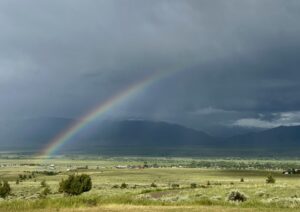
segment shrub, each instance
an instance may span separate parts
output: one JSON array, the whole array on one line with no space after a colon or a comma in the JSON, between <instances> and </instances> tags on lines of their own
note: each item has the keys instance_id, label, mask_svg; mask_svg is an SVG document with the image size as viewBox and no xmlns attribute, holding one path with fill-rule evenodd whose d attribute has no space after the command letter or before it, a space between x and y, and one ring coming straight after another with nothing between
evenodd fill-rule
<instances>
[{"instance_id":1,"label":"shrub","mask_svg":"<svg viewBox=\"0 0 300 212\"><path fill-rule=\"evenodd\" d=\"M49 187L47 186L43 189L42 194L44 196L46 196L51 193L51 191Z\"/></svg>"},{"instance_id":2,"label":"shrub","mask_svg":"<svg viewBox=\"0 0 300 212\"><path fill-rule=\"evenodd\" d=\"M41 187L47 187L47 184L45 180L42 180L41 183Z\"/></svg>"},{"instance_id":3,"label":"shrub","mask_svg":"<svg viewBox=\"0 0 300 212\"><path fill-rule=\"evenodd\" d=\"M17 186L19 183L19 179L17 179L16 182Z\"/></svg>"},{"instance_id":4,"label":"shrub","mask_svg":"<svg viewBox=\"0 0 300 212\"><path fill-rule=\"evenodd\" d=\"M271 183L275 183L276 180L275 179L272 175L268 175L266 181L266 183L271 184Z\"/></svg>"},{"instance_id":5,"label":"shrub","mask_svg":"<svg viewBox=\"0 0 300 212\"><path fill-rule=\"evenodd\" d=\"M240 182L244 182L244 178L242 178L241 177Z\"/></svg>"},{"instance_id":6,"label":"shrub","mask_svg":"<svg viewBox=\"0 0 300 212\"><path fill-rule=\"evenodd\" d=\"M38 172L38 173L49 176L53 176L58 174L61 172L48 171L44 171L42 172Z\"/></svg>"},{"instance_id":7,"label":"shrub","mask_svg":"<svg viewBox=\"0 0 300 212\"><path fill-rule=\"evenodd\" d=\"M92 182L90 176L85 174L80 174L82 175L70 175L65 181L64 179L60 182L59 187L59 192L61 193L65 193L69 195L79 195L84 192L91 190L92 186Z\"/></svg>"},{"instance_id":8,"label":"shrub","mask_svg":"<svg viewBox=\"0 0 300 212\"><path fill-rule=\"evenodd\" d=\"M20 180L26 180L26 177L28 176L20 174L19 175Z\"/></svg>"},{"instance_id":9,"label":"shrub","mask_svg":"<svg viewBox=\"0 0 300 212\"><path fill-rule=\"evenodd\" d=\"M157 187L157 186L154 182L149 186L152 187Z\"/></svg>"},{"instance_id":10,"label":"shrub","mask_svg":"<svg viewBox=\"0 0 300 212\"><path fill-rule=\"evenodd\" d=\"M210 186L211 185L210 181L207 181L207 186Z\"/></svg>"},{"instance_id":11,"label":"shrub","mask_svg":"<svg viewBox=\"0 0 300 212\"><path fill-rule=\"evenodd\" d=\"M120 187L122 189L128 188L128 184L124 183L122 183Z\"/></svg>"},{"instance_id":12,"label":"shrub","mask_svg":"<svg viewBox=\"0 0 300 212\"><path fill-rule=\"evenodd\" d=\"M195 183L191 183L190 187L191 185L191 188L197 188L197 184Z\"/></svg>"},{"instance_id":13,"label":"shrub","mask_svg":"<svg viewBox=\"0 0 300 212\"><path fill-rule=\"evenodd\" d=\"M112 188L119 188L121 186L117 185L113 185Z\"/></svg>"},{"instance_id":14,"label":"shrub","mask_svg":"<svg viewBox=\"0 0 300 212\"><path fill-rule=\"evenodd\" d=\"M181 187L178 185L180 184L174 184L176 183L172 184L171 186L173 189Z\"/></svg>"},{"instance_id":15,"label":"shrub","mask_svg":"<svg viewBox=\"0 0 300 212\"><path fill-rule=\"evenodd\" d=\"M247 200L247 196L243 193L237 190L234 190L230 191L230 192L227 198L229 202L230 201L234 201L243 202Z\"/></svg>"},{"instance_id":16,"label":"shrub","mask_svg":"<svg viewBox=\"0 0 300 212\"><path fill-rule=\"evenodd\" d=\"M5 198L11 193L11 189L9 183L7 181L3 181L2 184L0 181L0 197Z\"/></svg>"}]
</instances>

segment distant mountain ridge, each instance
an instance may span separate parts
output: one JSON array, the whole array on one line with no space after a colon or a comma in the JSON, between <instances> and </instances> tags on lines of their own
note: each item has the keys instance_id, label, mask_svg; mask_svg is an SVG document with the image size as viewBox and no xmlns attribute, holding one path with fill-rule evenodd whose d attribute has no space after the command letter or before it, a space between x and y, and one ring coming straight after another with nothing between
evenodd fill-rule
<instances>
[{"instance_id":1,"label":"distant mountain ridge","mask_svg":"<svg viewBox=\"0 0 300 212\"><path fill-rule=\"evenodd\" d=\"M112 144L115 145L135 145L156 146L174 146L197 145L211 145L215 143L217 139L211 136L204 132L197 130L185 127L177 124L173 124L164 122L156 122L141 120L123 120L125 121L112 122L107 125L99 132L94 133L94 138L90 136L86 139L93 140L97 140L97 138L101 138L101 139L109 142L106 145Z\"/></svg>"},{"instance_id":2,"label":"distant mountain ridge","mask_svg":"<svg viewBox=\"0 0 300 212\"><path fill-rule=\"evenodd\" d=\"M292 147L290 148L300 147L300 126L281 126L279 127L278 127L262 131L253 133L249 133L241 135L235 136L229 138L224 140L229 146L237 146L241 148L253 147L270 148L279 148Z\"/></svg>"},{"instance_id":3,"label":"distant mountain ridge","mask_svg":"<svg viewBox=\"0 0 300 212\"><path fill-rule=\"evenodd\" d=\"M288 148L295 150L300 147L300 126L282 127L278 127L258 132L250 133L234 136L227 138L218 138L201 131L175 124L164 122L158 122L143 120L134 120L112 121L107 121L101 122L96 122L77 134L65 147L66 151L68 148L77 149L96 150L102 146L108 146L122 153L123 146L138 148L154 148L166 151L171 148L180 149L184 148L199 149L205 150L207 148L213 150L221 150L225 149L229 151L233 150L238 151L251 151L255 149L264 149L267 151L284 151L288 152ZM21 149L25 148L38 150L43 148L59 133L67 128L75 120L62 118L45 118L43 119L29 119L16 122L6 123L0 127L0 148L5 149Z\"/></svg>"}]
</instances>

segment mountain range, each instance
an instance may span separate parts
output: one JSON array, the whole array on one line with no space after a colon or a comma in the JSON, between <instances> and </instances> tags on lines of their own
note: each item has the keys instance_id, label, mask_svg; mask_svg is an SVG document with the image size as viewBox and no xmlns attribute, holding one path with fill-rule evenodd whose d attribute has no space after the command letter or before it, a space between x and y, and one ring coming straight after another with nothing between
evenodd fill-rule
<instances>
[{"instance_id":1,"label":"mountain range","mask_svg":"<svg viewBox=\"0 0 300 212\"><path fill-rule=\"evenodd\" d=\"M66 143L62 149L62 153L72 150L97 153L97 150L109 149L109 153L114 153L121 154L126 151L129 155L134 149L134 154L144 154L146 149L150 152L162 154L164 155L171 151L176 152L180 151L185 154L198 156L205 155L209 151L211 156L223 154L224 151L228 157L232 154L237 155L249 154L253 155L257 154L282 155L298 154L298 150L300 146L300 126L278 127L257 132L253 132L224 138L220 137L216 137L205 132L180 125L164 122L158 122L143 120L131 120L113 121L107 120L100 122L96 122L90 126L88 126ZM28 150L39 151L45 147L56 135L65 129L75 120L63 118L42 118L38 119L27 119L7 122L3 122L0 126L0 148L3 150Z\"/></svg>"}]
</instances>

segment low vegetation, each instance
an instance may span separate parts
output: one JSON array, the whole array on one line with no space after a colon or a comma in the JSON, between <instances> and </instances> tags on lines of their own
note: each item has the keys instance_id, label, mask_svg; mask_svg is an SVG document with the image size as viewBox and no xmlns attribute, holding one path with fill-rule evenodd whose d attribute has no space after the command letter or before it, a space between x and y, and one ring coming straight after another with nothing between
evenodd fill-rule
<instances>
[{"instance_id":1,"label":"low vegetation","mask_svg":"<svg viewBox=\"0 0 300 212\"><path fill-rule=\"evenodd\" d=\"M4 182L0 182L0 197L5 198L11 193L11 188L8 182L6 181L2 181Z\"/></svg>"},{"instance_id":2,"label":"low vegetation","mask_svg":"<svg viewBox=\"0 0 300 212\"><path fill-rule=\"evenodd\" d=\"M69 177L67 179L63 179L59 184L59 192L68 194L69 195L79 195L92 189L92 182L90 176L85 174L80 174L82 175L69 175Z\"/></svg>"},{"instance_id":3,"label":"low vegetation","mask_svg":"<svg viewBox=\"0 0 300 212\"><path fill-rule=\"evenodd\" d=\"M275 183L276 182L275 178L271 175L270 174L267 176L266 183L271 184Z\"/></svg>"},{"instance_id":4,"label":"low vegetation","mask_svg":"<svg viewBox=\"0 0 300 212\"><path fill-rule=\"evenodd\" d=\"M234 190L230 191L230 192L228 196L228 201L234 201L243 202L247 200L247 196L243 193L237 190Z\"/></svg>"}]
</instances>

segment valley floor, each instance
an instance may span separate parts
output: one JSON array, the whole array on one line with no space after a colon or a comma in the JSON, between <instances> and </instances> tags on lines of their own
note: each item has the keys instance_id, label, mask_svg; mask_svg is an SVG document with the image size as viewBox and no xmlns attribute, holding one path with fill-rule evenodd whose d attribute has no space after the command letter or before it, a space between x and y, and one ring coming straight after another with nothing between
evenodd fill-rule
<instances>
[{"instance_id":1,"label":"valley floor","mask_svg":"<svg viewBox=\"0 0 300 212\"><path fill-rule=\"evenodd\" d=\"M49 159L34 158L17 156L9 156L0 159L0 180L7 180L11 187L11 194L5 199L0 199L0 211L60 211L65 212L74 211L142 211L176 211L239 212L265 212L300 211L300 174L284 175L282 171L291 168L300 168L300 160L261 160L221 159L172 158L125 157L121 158L76 156L68 157L60 157ZM79 196L66 196L58 192L58 186L60 181L67 178L69 174L81 174L82 172L91 176L93 185L91 190ZM245 202L236 202L228 201L228 194L233 191L238 191L244 194L247 198ZM277 181L273 184L266 184L266 177L271 174ZM43 180L50 189L49 194L43 196ZM121 184L126 184L122 189Z\"/></svg>"}]
</instances>

